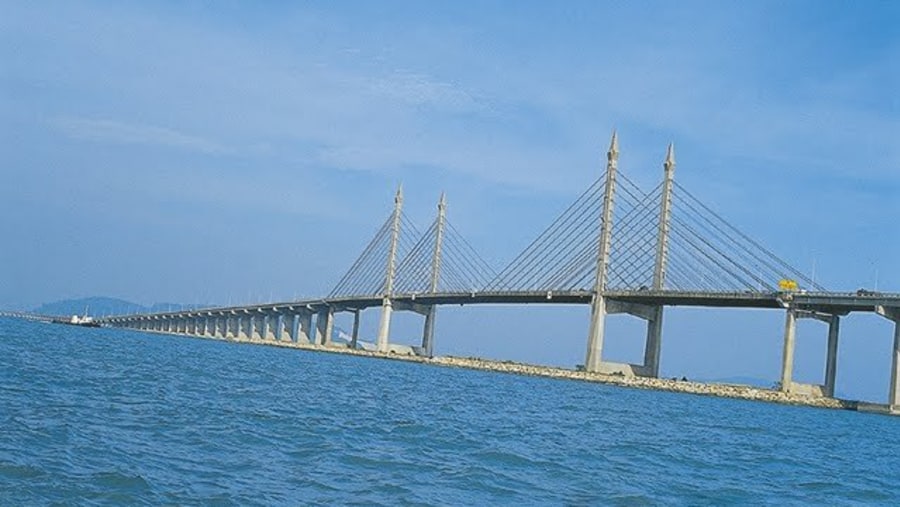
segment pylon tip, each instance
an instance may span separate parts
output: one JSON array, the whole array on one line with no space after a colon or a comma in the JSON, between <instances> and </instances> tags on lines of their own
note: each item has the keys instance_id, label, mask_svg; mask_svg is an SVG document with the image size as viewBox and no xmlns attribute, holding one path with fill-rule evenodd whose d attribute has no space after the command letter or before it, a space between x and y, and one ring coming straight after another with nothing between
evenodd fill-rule
<instances>
[{"instance_id":1,"label":"pylon tip","mask_svg":"<svg viewBox=\"0 0 900 507\"><path fill-rule=\"evenodd\" d=\"M670 166L675 165L674 143L669 143L667 150L666 158L665 163L666 166Z\"/></svg>"},{"instance_id":2,"label":"pylon tip","mask_svg":"<svg viewBox=\"0 0 900 507\"><path fill-rule=\"evenodd\" d=\"M611 153L618 153L619 149L618 144L618 137L617 132L615 129L612 134L612 136L609 151Z\"/></svg>"}]
</instances>

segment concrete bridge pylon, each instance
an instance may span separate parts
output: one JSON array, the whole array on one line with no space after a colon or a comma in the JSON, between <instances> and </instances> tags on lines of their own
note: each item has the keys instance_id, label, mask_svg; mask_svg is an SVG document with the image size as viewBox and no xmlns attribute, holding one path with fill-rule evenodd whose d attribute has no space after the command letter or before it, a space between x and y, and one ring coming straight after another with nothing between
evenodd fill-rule
<instances>
[{"instance_id":1,"label":"concrete bridge pylon","mask_svg":"<svg viewBox=\"0 0 900 507\"><path fill-rule=\"evenodd\" d=\"M591 317L585 362L585 369L590 372L658 377L661 351L663 312L663 305L631 303L609 300L604 296L609 278L610 255L613 240L615 195L617 187L618 159L619 152L618 137L614 131L608 153L598 243L595 281L592 293ZM643 363L639 365L604 361L602 356L606 316L619 313L625 313L647 321L647 329ZM664 291L668 259L669 241L675 166L674 145L669 143L663 167L664 175L660 197L652 285L652 291Z\"/></svg>"},{"instance_id":2,"label":"concrete bridge pylon","mask_svg":"<svg viewBox=\"0 0 900 507\"><path fill-rule=\"evenodd\" d=\"M395 203L392 219L390 243L387 264L381 314L376 343L377 350L386 354L389 350L389 335L391 316L393 309L391 300L396 271L398 243L400 234L401 218L403 199L402 183L398 188L394 201Z\"/></svg>"}]
</instances>

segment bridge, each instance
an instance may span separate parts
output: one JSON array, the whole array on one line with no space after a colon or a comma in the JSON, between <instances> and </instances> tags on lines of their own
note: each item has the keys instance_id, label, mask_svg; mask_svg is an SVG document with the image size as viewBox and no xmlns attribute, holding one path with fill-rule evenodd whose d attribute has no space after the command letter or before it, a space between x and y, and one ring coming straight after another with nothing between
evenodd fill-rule
<instances>
[{"instance_id":1,"label":"bridge","mask_svg":"<svg viewBox=\"0 0 900 507\"><path fill-rule=\"evenodd\" d=\"M393 209L361 254L327 296L315 299L148 314L115 316L99 320L105 325L149 331L226 339L288 341L326 347L362 348L384 354L414 354L433 357L437 308L446 305L523 304L590 305L591 315L587 334L584 370L611 375L658 377L665 307L679 306L771 309L785 312L780 388L785 393L834 397L841 318L853 312L871 312L895 322L888 404L890 410L900 410L900 295L859 290L855 293L830 292L735 227L675 181L674 147L669 145L663 167L663 180L649 192L640 188L618 170L618 139L614 133L607 155L606 171L501 271L492 269L447 218L445 197L441 195L435 218L426 230L420 232L403 211L402 185L396 193ZM827 324L827 348L824 381L820 386L792 380L797 319L813 319ZM615 314L626 314L647 322L643 362L636 364L609 361L603 354L606 318ZM390 343L391 314L396 311L414 312L424 317L421 345L412 347ZM362 311L380 308L376 342L362 342L358 336ZM353 328L347 344L333 342L334 315L345 312L353 314Z\"/></svg>"}]
</instances>

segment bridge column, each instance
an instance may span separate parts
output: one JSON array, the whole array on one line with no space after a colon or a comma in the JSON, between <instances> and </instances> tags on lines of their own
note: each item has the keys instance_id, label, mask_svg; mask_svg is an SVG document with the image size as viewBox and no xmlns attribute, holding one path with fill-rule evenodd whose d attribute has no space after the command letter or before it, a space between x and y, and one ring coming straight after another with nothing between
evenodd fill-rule
<instances>
[{"instance_id":1,"label":"bridge column","mask_svg":"<svg viewBox=\"0 0 900 507\"><path fill-rule=\"evenodd\" d=\"M245 340L250 337L251 321L249 316L245 314L233 316L235 322L231 322L231 318L226 319L226 337L229 336L228 328L232 329L231 333L234 333L234 337L241 340Z\"/></svg>"},{"instance_id":2,"label":"bridge column","mask_svg":"<svg viewBox=\"0 0 900 507\"><path fill-rule=\"evenodd\" d=\"M664 312L662 306L653 306L653 316L648 320L647 327L647 335L645 344L644 361L644 367L646 376L657 378L659 377L659 373L661 346L663 316Z\"/></svg>"},{"instance_id":3,"label":"bridge column","mask_svg":"<svg viewBox=\"0 0 900 507\"><path fill-rule=\"evenodd\" d=\"M892 361L888 400L888 407L891 412L895 412L900 411L900 307L889 307L877 306L876 313L894 322L894 337L892 351Z\"/></svg>"},{"instance_id":4,"label":"bridge column","mask_svg":"<svg viewBox=\"0 0 900 507\"><path fill-rule=\"evenodd\" d=\"M389 352L389 332L391 319L393 308L390 298L384 297L382 304L382 309L376 342L376 347L378 352L385 353Z\"/></svg>"},{"instance_id":5,"label":"bridge column","mask_svg":"<svg viewBox=\"0 0 900 507\"><path fill-rule=\"evenodd\" d=\"M284 314L280 313L275 316L275 340L280 342L283 341L290 341L290 328L289 330L290 323L288 319L286 319Z\"/></svg>"},{"instance_id":6,"label":"bridge column","mask_svg":"<svg viewBox=\"0 0 900 507\"><path fill-rule=\"evenodd\" d=\"M895 319L895 322L893 347L892 356L891 381L889 391L889 403L891 410L895 410L900 409L900 318Z\"/></svg>"},{"instance_id":7,"label":"bridge column","mask_svg":"<svg viewBox=\"0 0 900 507\"><path fill-rule=\"evenodd\" d=\"M317 313L316 320L316 333L317 343L326 346L330 346L332 343L333 321L333 311L330 307Z\"/></svg>"},{"instance_id":8,"label":"bridge column","mask_svg":"<svg viewBox=\"0 0 900 507\"><path fill-rule=\"evenodd\" d=\"M436 315L436 306L430 305L426 314L423 332L422 347L422 354L426 357L433 357L434 335L434 322Z\"/></svg>"},{"instance_id":9,"label":"bridge column","mask_svg":"<svg viewBox=\"0 0 900 507\"><path fill-rule=\"evenodd\" d=\"M225 325L231 327L231 332L226 334L229 338L235 339L240 338L241 332L239 328L241 323L241 318L234 314L231 314L225 322Z\"/></svg>"},{"instance_id":10,"label":"bridge column","mask_svg":"<svg viewBox=\"0 0 900 507\"><path fill-rule=\"evenodd\" d=\"M252 317L253 325L251 329L251 338L257 340L264 340L265 336L265 326L266 328L265 315L263 314L254 314Z\"/></svg>"},{"instance_id":11,"label":"bridge column","mask_svg":"<svg viewBox=\"0 0 900 507\"><path fill-rule=\"evenodd\" d=\"M385 353L389 352L389 334L391 317L393 309L391 298L393 294L393 287L396 268L396 260L400 229L400 224L403 198L402 185L398 188L395 198L395 206L392 221L392 229L385 283L385 290L383 300L381 317L376 340L376 344L378 352Z\"/></svg>"},{"instance_id":12,"label":"bridge column","mask_svg":"<svg viewBox=\"0 0 900 507\"><path fill-rule=\"evenodd\" d=\"M217 324L216 325L216 337L222 339L227 339L227 318L223 315L219 315L216 319Z\"/></svg>"},{"instance_id":13,"label":"bridge column","mask_svg":"<svg viewBox=\"0 0 900 507\"><path fill-rule=\"evenodd\" d=\"M838 346L840 322L840 317L837 315L832 315L829 320L829 324L827 348L824 388L824 394L828 397L834 397L836 380Z\"/></svg>"},{"instance_id":14,"label":"bridge column","mask_svg":"<svg viewBox=\"0 0 900 507\"><path fill-rule=\"evenodd\" d=\"M300 328L301 324L300 325L301 318L300 314L295 313L291 316L290 321L290 326L289 337L290 341L294 343L298 343L301 341L300 332L301 332Z\"/></svg>"},{"instance_id":15,"label":"bridge column","mask_svg":"<svg viewBox=\"0 0 900 507\"><path fill-rule=\"evenodd\" d=\"M265 313L262 317L262 340L275 340L275 335L274 316Z\"/></svg>"},{"instance_id":16,"label":"bridge column","mask_svg":"<svg viewBox=\"0 0 900 507\"><path fill-rule=\"evenodd\" d=\"M298 337L300 339L305 339L306 343L315 344L316 342L315 330L313 328L313 313L309 311L301 315L300 326Z\"/></svg>"},{"instance_id":17,"label":"bridge column","mask_svg":"<svg viewBox=\"0 0 900 507\"><path fill-rule=\"evenodd\" d=\"M350 349L357 349L358 347L359 330L360 324L361 312L358 308L354 312L354 318L351 336Z\"/></svg>"},{"instance_id":18,"label":"bridge column","mask_svg":"<svg viewBox=\"0 0 900 507\"><path fill-rule=\"evenodd\" d=\"M269 318L267 314L261 314L259 317L259 321L260 339L264 341L269 339L269 331L270 327Z\"/></svg>"},{"instance_id":19,"label":"bridge column","mask_svg":"<svg viewBox=\"0 0 900 507\"><path fill-rule=\"evenodd\" d=\"M794 354L796 330L796 310L792 308L788 308L786 312L783 353L781 375L781 391L786 393L790 392L793 384L792 377Z\"/></svg>"},{"instance_id":20,"label":"bridge column","mask_svg":"<svg viewBox=\"0 0 900 507\"><path fill-rule=\"evenodd\" d=\"M618 152L617 134L614 131L607 157L608 161L607 166L599 238L595 280L591 310L591 316L586 355L584 369L589 372L597 372L601 370L603 342L605 330L606 308L606 301L603 293L606 288L612 231L613 208L616 183Z\"/></svg>"}]
</instances>

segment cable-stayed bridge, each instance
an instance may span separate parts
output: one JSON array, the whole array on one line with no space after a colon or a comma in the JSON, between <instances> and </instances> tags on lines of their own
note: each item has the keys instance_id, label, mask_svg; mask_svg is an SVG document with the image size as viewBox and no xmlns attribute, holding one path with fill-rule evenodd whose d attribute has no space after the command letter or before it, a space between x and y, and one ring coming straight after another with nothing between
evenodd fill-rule
<instances>
[{"instance_id":1,"label":"cable-stayed bridge","mask_svg":"<svg viewBox=\"0 0 900 507\"><path fill-rule=\"evenodd\" d=\"M315 299L151 314L119 316L100 319L104 324L143 330L220 338L290 341L330 347L344 346L332 342L335 313L350 312L355 318L348 346L368 347L377 352L433 355L436 311L440 305L493 304L582 304L591 306L584 367L588 372L658 377L664 312L666 306L768 308L786 311L780 387L784 392L833 397L837 370L837 352L841 317L853 312L873 312L895 322L888 405L900 409L900 295L860 290L856 294L831 292L735 227L675 181L675 155L670 144L663 166L663 180L654 188L645 192L618 170L618 140L614 133L607 156L606 171L505 267L495 271L447 218L445 197L441 196L436 217L427 229L420 231L403 211L402 186L396 193L393 209L366 247L327 296ZM800 384L792 379L796 321L803 318L819 320L828 325L826 364L823 385ZM602 357L606 316L625 313L647 322L643 364L615 363ZM421 346L408 347L390 343L390 326L393 311L410 311L425 316ZM378 332L373 345L359 341L361 311L380 307Z\"/></svg>"}]
</instances>

